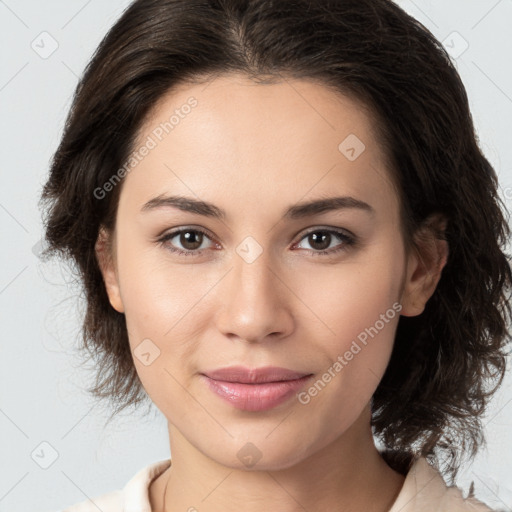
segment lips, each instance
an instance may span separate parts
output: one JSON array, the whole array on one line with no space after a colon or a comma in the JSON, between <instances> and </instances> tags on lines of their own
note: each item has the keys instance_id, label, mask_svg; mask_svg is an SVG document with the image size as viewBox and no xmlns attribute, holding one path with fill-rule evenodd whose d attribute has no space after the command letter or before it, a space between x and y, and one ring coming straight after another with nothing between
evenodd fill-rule
<instances>
[{"instance_id":1,"label":"lips","mask_svg":"<svg viewBox=\"0 0 512 512\"><path fill-rule=\"evenodd\" d=\"M289 369L277 367L267 367L252 369L239 366L234 366L205 372L201 376L210 390L236 408L248 411L261 411L270 409L288 400L302 388L312 375L307 373L294 371Z\"/></svg>"},{"instance_id":2,"label":"lips","mask_svg":"<svg viewBox=\"0 0 512 512\"><path fill-rule=\"evenodd\" d=\"M257 383L276 382L288 380L297 380L309 374L307 373L299 372L283 368L271 366L253 369L240 366L233 366L205 372L204 374L212 379L228 382L234 382L252 384Z\"/></svg>"}]
</instances>

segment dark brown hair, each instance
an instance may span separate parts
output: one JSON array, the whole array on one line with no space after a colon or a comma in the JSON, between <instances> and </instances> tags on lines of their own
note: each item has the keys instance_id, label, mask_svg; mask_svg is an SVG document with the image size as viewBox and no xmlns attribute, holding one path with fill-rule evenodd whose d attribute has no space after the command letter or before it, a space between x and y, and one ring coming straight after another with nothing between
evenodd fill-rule
<instances>
[{"instance_id":1,"label":"dark brown hair","mask_svg":"<svg viewBox=\"0 0 512 512\"><path fill-rule=\"evenodd\" d=\"M42 193L48 254L59 252L73 261L83 283L87 305L83 329L83 344L97 363L97 380L89 391L97 397L110 399L116 412L147 399L136 372L130 351L124 315L114 311L109 302L94 251L100 226L113 227L122 182L101 200L93 192L108 182L129 156L143 121L159 99L177 84L211 79L219 75L237 71L259 82L279 81L288 78L310 79L357 99L371 109L399 191L403 233L407 247L413 246L413 235L431 214L440 213L448 220L444 236L449 244L449 258L436 290L420 316L400 318L390 364L372 400L372 423L375 435L384 443L388 462L404 473L413 455L424 455L437 462L446 455L446 468L454 477L462 454L473 456L483 440L481 419L489 399L502 380L505 371L511 271L507 255L502 251L510 234L498 188L496 173L478 146L464 86L445 49L426 28L389 0L138 0L132 3L101 42L77 87L62 139L51 163L50 175Z\"/></svg>"}]
</instances>

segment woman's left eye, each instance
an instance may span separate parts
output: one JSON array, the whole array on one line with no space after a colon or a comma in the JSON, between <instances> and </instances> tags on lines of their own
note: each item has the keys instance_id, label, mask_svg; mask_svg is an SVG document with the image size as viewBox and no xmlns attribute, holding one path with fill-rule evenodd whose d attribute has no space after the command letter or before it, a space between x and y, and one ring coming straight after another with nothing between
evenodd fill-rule
<instances>
[{"instance_id":1,"label":"woman's left eye","mask_svg":"<svg viewBox=\"0 0 512 512\"><path fill-rule=\"evenodd\" d=\"M307 239L309 244L318 244L320 250L307 250L314 255L322 255L331 254L346 250L351 246L355 245L356 241L354 236L351 236L341 231L329 229L317 229L307 232L300 241ZM333 241L333 236L338 238L342 243L331 245Z\"/></svg>"},{"instance_id":2,"label":"woman's left eye","mask_svg":"<svg viewBox=\"0 0 512 512\"><path fill-rule=\"evenodd\" d=\"M328 229L325 228L312 230L305 234L294 247L299 245L304 240L308 240L308 242L314 249L305 249L310 253L314 255L323 255L336 253L347 249L356 243L355 237L338 230ZM203 246L205 239L211 240L205 231L197 228L183 228L169 233L160 238L158 242L172 252L188 256L200 255L207 247ZM338 238L342 242L337 244L332 245L334 238ZM182 248L176 247L176 243L181 244ZM175 242L170 242L176 238Z\"/></svg>"}]
</instances>

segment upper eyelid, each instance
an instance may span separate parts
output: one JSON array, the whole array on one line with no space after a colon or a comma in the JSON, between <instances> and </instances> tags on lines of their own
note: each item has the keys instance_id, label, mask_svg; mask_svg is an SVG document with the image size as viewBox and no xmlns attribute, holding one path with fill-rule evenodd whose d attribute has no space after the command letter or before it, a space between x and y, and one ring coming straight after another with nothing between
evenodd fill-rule
<instances>
[{"instance_id":1,"label":"upper eyelid","mask_svg":"<svg viewBox=\"0 0 512 512\"><path fill-rule=\"evenodd\" d=\"M309 234L314 232L321 231L332 232L336 234L343 235L354 238L356 238L356 235L350 231L345 228L325 227L319 226L321 227L318 227L306 228L306 231L302 233L304 234L301 236L305 236Z\"/></svg>"}]
</instances>

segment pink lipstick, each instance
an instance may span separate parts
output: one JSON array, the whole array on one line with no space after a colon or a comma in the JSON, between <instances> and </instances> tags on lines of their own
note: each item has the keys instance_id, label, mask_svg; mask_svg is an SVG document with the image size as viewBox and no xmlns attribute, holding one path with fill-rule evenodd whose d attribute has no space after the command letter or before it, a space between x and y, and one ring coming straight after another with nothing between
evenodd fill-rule
<instances>
[{"instance_id":1,"label":"pink lipstick","mask_svg":"<svg viewBox=\"0 0 512 512\"><path fill-rule=\"evenodd\" d=\"M233 366L205 372L201 376L212 391L238 409L249 411L262 411L270 409L286 401L298 392L313 375L284 368L274 367L265 367L253 369L240 366Z\"/></svg>"}]
</instances>

